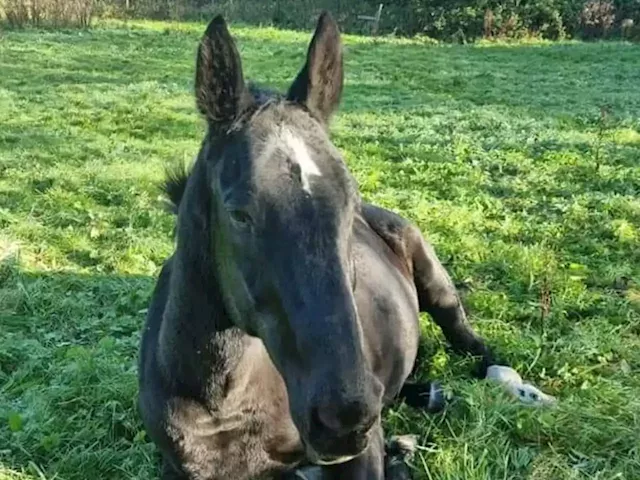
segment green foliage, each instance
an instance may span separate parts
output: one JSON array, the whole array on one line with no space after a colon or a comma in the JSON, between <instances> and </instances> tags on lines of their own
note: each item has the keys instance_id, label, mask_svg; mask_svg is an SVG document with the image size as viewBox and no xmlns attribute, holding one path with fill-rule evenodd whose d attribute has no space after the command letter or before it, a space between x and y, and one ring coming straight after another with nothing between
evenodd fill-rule
<instances>
[{"instance_id":1,"label":"green foliage","mask_svg":"<svg viewBox=\"0 0 640 480\"><path fill-rule=\"evenodd\" d=\"M636 0L512 0L505 1L487 0L396 0L385 3L380 25L381 32L412 36L423 35L446 41L471 41L478 38L509 38L538 37L555 40L568 36L590 38L600 38L623 34L621 24L628 19L640 24L640 2ZM353 2L341 0L275 0L268 2L252 0L218 0L213 9L208 2L202 3L195 0L183 6L184 14L206 16L220 11L228 17L253 24L272 24L284 27L308 29L312 27L314 18L321 9L329 9L335 14L344 30L350 32L364 33L368 31L368 23L358 19L360 15L374 15L380 0L360 0Z\"/></svg>"},{"instance_id":2,"label":"green foliage","mask_svg":"<svg viewBox=\"0 0 640 480\"><path fill-rule=\"evenodd\" d=\"M640 39L640 0L396 0L383 3L384 8L379 27L379 33L409 36L427 36L440 40L466 43L481 38L518 39L533 37L555 40L569 36L587 39L622 37L629 40ZM358 18L363 15L372 16L377 10L380 0L214 0L41 0L34 2L27 0L0 0L0 11L10 25L89 26L93 17L116 18L178 19L205 20L220 12L228 19L254 25L273 25L282 28L311 29L321 9L328 9L336 16L343 30L352 33L370 33L372 23Z\"/></svg>"},{"instance_id":3,"label":"green foliage","mask_svg":"<svg viewBox=\"0 0 640 480\"><path fill-rule=\"evenodd\" d=\"M67 27L89 27L92 19L97 2L93 0L39 0L35 1L25 0L0 0L0 18L13 27L22 27L27 25L40 26Z\"/></svg>"},{"instance_id":4,"label":"green foliage","mask_svg":"<svg viewBox=\"0 0 640 480\"><path fill-rule=\"evenodd\" d=\"M581 14L580 21L584 37L590 38L598 38L605 37L611 29L615 20L615 11L613 3L609 1L593 0L589 0L584 6Z\"/></svg>"},{"instance_id":5,"label":"green foliage","mask_svg":"<svg viewBox=\"0 0 640 480\"><path fill-rule=\"evenodd\" d=\"M623 44L538 43L431 46L420 40L347 37L345 102L332 134L359 183L364 198L401 213L417 223L434 244L463 292L475 326L527 378L559 398L559 408L542 411L521 407L491 385L468 378L470 363L450 354L438 329L425 318L423 326L433 360L420 366L419 376L442 379L459 397L443 414L427 416L399 406L384 416L389 432L418 433L424 447L415 463L417 479L640 479L640 247L640 167L640 93L636 86L640 62L636 47ZM138 341L155 276L172 247L173 218L160 207L158 187L166 161L189 160L196 154L203 131L192 97L194 53L203 24L129 23L125 25L108 24L90 31L10 31L0 41L0 372L0 480L157 479L154 448L143 430L136 409ZM309 33L234 27L249 78L283 89L301 65Z\"/></svg>"},{"instance_id":6,"label":"green foliage","mask_svg":"<svg viewBox=\"0 0 640 480\"><path fill-rule=\"evenodd\" d=\"M390 3L388 9L405 9L410 20L399 24L399 29L408 34L422 32L439 39L463 38L468 40L483 37L518 38L532 36L555 40L563 38L567 33L573 36L600 38L614 33L622 20L628 18L640 21L640 3L635 1L616 2L595 0L510 0L506 1L484 0L410 0Z\"/></svg>"}]
</instances>

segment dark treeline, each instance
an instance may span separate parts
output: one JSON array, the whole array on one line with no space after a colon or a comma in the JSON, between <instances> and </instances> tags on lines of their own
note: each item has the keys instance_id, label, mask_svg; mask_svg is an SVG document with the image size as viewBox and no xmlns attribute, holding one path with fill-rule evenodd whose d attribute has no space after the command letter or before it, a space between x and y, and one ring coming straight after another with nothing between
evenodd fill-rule
<instances>
[{"instance_id":1,"label":"dark treeline","mask_svg":"<svg viewBox=\"0 0 640 480\"><path fill-rule=\"evenodd\" d=\"M510 38L539 37L548 39L575 38L590 39L615 38L640 39L640 0L510 0L504 1L482 0L394 0L385 2L379 24L379 33L408 36L421 35L444 41L472 41L479 38ZM362 15L374 16L381 0L0 0L5 20L14 25L31 24L79 24L85 26L96 16L194 20L210 18L212 14L223 13L232 21L299 29L311 29L319 10L330 9L339 21L343 30L352 33L366 33L371 31L372 22L360 19Z\"/></svg>"}]
</instances>

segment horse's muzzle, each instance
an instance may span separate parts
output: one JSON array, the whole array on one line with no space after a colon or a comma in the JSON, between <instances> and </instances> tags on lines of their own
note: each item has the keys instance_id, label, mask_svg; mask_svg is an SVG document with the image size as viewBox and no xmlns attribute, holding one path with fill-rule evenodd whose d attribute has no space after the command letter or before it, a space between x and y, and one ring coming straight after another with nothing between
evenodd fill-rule
<instances>
[{"instance_id":1,"label":"horse's muzzle","mask_svg":"<svg viewBox=\"0 0 640 480\"><path fill-rule=\"evenodd\" d=\"M322 424L315 423L314 428L311 429L309 441L306 445L307 449L307 456L312 463L319 465L331 465L347 462L363 453L368 447L371 436L371 431L377 419L377 417L372 420L367 420L365 425L360 424L355 430L336 430L329 428Z\"/></svg>"},{"instance_id":2,"label":"horse's muzzle","mask_svg":"<svg viewBox=\"0 0 640 480\"><path fill-rule=\"evenodd\" d=\"M327 458L319 458L313 461L314 464L324 466L332 465L336 465L348 462L357 457L355 456L341 456L343 457Z\"/></svg>"}]
</instances>

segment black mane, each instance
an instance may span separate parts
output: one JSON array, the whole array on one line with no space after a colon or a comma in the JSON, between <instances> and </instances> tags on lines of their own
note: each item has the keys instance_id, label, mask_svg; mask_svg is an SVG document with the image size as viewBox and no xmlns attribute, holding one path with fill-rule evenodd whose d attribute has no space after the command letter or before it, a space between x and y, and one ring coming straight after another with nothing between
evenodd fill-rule
<instances>
[{"instance_id":1,"label":"black mane","mask_svg":"<svg viewBox=\"0 0 640 480\"><path fill-rule=\"evenodd\" d=\"M169 209L172 213L177 215L179 207L185 191L190 173L192 167L188 167L182 162L174 162L173 164L169 165L165 168L165 178L162 186L162 190L167 197L169 205Z\"/></svg>"}]
</instances>

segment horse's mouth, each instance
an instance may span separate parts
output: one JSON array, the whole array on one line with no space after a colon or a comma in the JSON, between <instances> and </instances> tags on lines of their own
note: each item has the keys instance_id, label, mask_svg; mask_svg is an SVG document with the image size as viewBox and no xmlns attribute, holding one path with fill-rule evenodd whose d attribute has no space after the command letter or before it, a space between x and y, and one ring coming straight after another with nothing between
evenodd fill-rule
<instances>
[{"instance_id":1,"label":"horse's mouth","mask_svg":"<svg viewBox=\"0 0 640 480\"><path fill-rule=\"evenodd\" d=\"M316 465L326 466L342 464L350 461L363 454L369 446L371 439L372 430L368 429L365 434L360 431L351 432L344 436L330 439L317 434L311 433L308 438L301 437L301 442L309 463Z\"/></svg>"},{"instance_id":2,"label":"horse's mouth","mask_svg":"<svg viewBox=\"0 0 640 480\"><path fill-rule=\"evenodd\" d=\"M321 455L317 452L311 447L307 445L306 450L306 454L309 461L312 464L323 466L336 465L348 462L352 460L362 454L366 449L366 447L356 454L344 455Z\"/></svg>"},{"instance_id":3,"label":"horse's mouth","mask_svg":"<svg viewBox=\"0 0 640 480\"><path fill-rule=\"evenodd\" d=\"M357 457L355 456L342 456L340 457L335 457L319 458L311 463L313 463L316 465L326 466L329 465L335 465L345 463Z\"/></svg>"}]
</instances>

